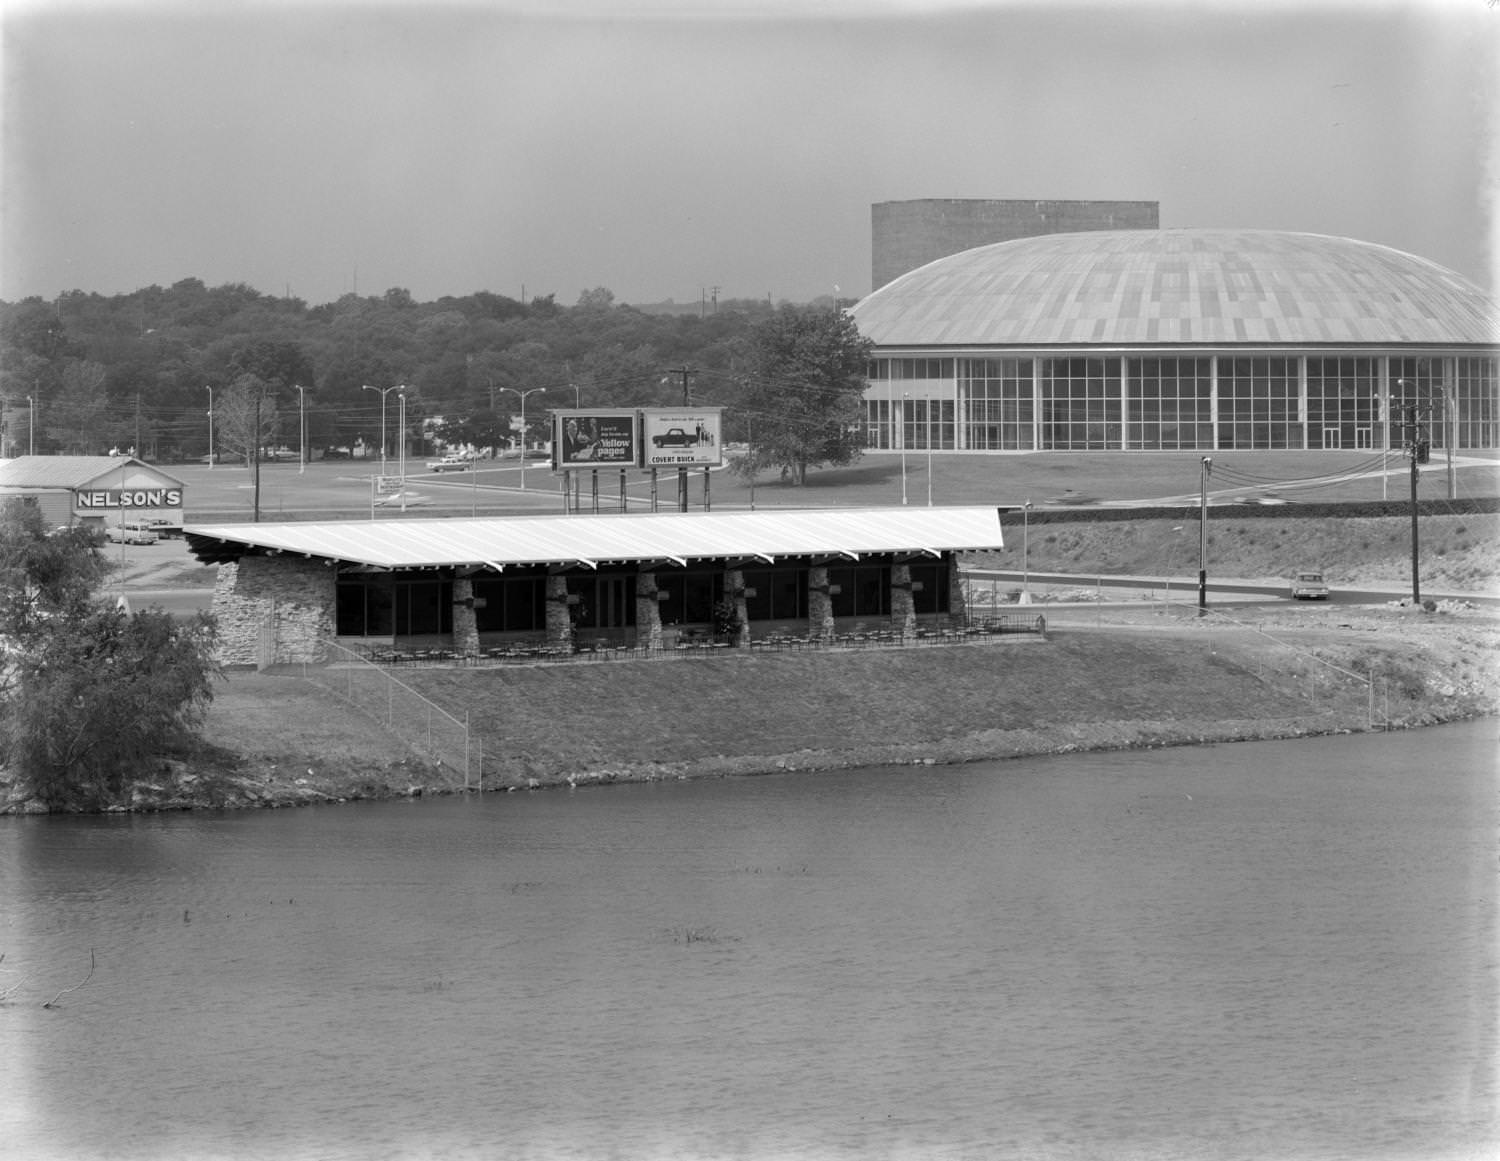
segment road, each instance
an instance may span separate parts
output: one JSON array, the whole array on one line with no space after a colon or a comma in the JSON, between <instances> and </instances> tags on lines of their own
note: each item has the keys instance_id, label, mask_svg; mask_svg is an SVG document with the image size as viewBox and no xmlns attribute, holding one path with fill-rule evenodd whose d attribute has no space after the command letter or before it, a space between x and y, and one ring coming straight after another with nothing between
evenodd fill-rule
<instances>
[{"instance_id":1,"label":"road","mask_svg":"<svg viewBox=\"0 0 1500 1161\"><path fill-rule=\"evenodd\" d=\"M976 581L996 581L1012 586L1028 583L1033 586L1059 586L1075 588L1107 588L1132 590L1197 594L1197 578L1127 577L1105 575L1052 573L1031 570L1028 575L1016 570L972 569L965 572L965 576ZM1245 581L1215 581L1210 576L1205 587L1211 603L1215 597L1228 598L1231 604L1237 598L1258 600L1277 599L1291 602L1288 585L1284 582L1268 584ZM1326 603L1346 605L1382 604L1411 598L1411 587L1390 587L1354 589L1334 589ZM1486 607L1500 608L1500 594L1479 595L1429 591L1423 589L1423 599L1462 599Z\"/></svg>"}]
</instances>

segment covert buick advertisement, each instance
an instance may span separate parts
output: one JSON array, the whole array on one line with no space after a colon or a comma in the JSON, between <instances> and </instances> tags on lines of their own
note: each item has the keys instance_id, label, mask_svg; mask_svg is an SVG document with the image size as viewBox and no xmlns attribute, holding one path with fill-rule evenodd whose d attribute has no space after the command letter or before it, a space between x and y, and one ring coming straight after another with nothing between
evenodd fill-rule
<instances>
[{"instance_id":1,"label":"covert buick advertisement","mask_svg":"<svg viewBox=\"0 0 1500 1161\"><path fill-rule=\"evenodd\" d=\"M664 467L717 466L721 463L721 410L717 408L651 409L642 411L642 445L644 456L642 467Z\"/></svg>"},{"instance_id":2,"label":"covert buick advertisement","mask_svg":"<svg viewBox=\"0 0 1500 1161\"><path fill-rule=\"evenodd\" d=\"M640 452L636 411L563 411L556 414L553 444L554 450L554 469L636 466L639 462Z\"/></svg>"}]
</instances>

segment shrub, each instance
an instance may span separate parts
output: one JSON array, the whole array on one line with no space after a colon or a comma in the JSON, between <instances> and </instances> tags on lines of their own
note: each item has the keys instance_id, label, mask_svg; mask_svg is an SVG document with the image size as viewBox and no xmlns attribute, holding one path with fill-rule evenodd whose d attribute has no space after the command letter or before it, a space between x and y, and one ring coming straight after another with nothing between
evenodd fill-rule
<instances>
[{"instance_id":1,"label":"shrub","mask_svg":"<svg viewBox=\"0 0 1500 1161\"><path fill-rule=\"evenodd\" d=\"M219 671L212 657L215 634L214 621L204 614L181 624L159 610L130 614L98 607L87 615L55 621L15 663L14 681L6 692L0 744L24 791L52 808L94 808L119 798L130 782L164 753L186 741L212 698L211 681Z\"/></svg>"}]
</instances>

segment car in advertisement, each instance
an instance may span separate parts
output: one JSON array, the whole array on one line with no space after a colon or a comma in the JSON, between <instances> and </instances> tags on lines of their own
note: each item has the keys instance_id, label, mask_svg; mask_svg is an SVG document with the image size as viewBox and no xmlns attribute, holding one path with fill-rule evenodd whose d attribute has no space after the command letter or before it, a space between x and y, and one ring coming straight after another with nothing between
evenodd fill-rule
<instances>
[{"instance_id":1,"label":"car in advertisement","mask_svg":"<svg viewBox=\"0 0 1500 1161\"><path fill-rule=\"evenodd\" d=\"M642 412L644 455L643 467L674 467L717 466L722 463L721 430L721 408L684 409L647 409Z\"/></svg>"}]
</instances>

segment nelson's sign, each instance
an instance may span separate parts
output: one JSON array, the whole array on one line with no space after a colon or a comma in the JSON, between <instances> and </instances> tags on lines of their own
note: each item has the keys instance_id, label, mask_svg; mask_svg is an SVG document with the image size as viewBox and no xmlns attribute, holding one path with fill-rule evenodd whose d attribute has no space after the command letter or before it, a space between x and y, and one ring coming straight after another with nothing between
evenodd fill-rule
<instances>
[{"instance_id":1,"label":"nelson's sign","mask_svg":"<svg viewBox=\"0 0 1500 1161\"><path fill-rule=\"evenodd\" d=\"M182 506L182 488L151 488L147 489L126 489L84 490L76 493L76 506L81 509L178 508Z\"/></svg>"}]
</instances>

